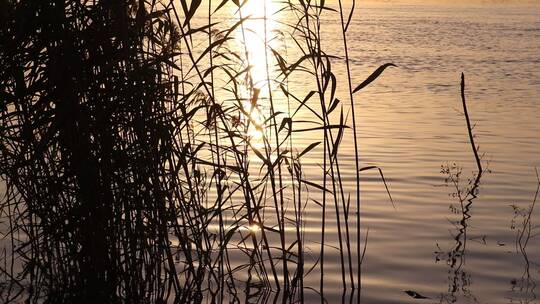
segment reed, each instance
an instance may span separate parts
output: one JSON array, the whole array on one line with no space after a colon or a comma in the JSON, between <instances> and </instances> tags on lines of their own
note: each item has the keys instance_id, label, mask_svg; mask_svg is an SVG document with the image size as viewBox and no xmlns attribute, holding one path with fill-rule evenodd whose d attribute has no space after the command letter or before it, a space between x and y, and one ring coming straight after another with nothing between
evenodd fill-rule
<instances>
[{"instance_id":1,"label":"reed","mask_svg":"<svg viewBox=\"0 0 540 304\"><path fill-rule=\"evenodd\" d=\"M389 64L384 64L353 90L346 33L354 11L354 4L346 20L341 0L337 10L324 1L282 1L275 13L264 4L263 17L244 14L249 1L206 1L196 0L50 1L29 0L18 2L3 1L0 23L0 117L0 176L7 188L0 204L4 251L0 273L2 302L53 303L161 303L263 301L304 302L306 291L316 291L324 303L325 257L328 250L334 250L327 240L337 237L341 280L344 289L361 287L360 266L365 249L360 248L360 172L378 167L360 167L354 95L377 78ZM353 130L355 157L354 207L343 179L340 146L349 129ZM340 16L343 34L343 54L329 54L324 48L321 32L326 16ZM319 210L322 217L320 243L306 238L304 211L308 208ZM263 50L261 55L249 49L253 22L262 22L262 32L256 33ZM346 77L350 107L341 103L337 86ZM319 270L320 286L307 286L304 278ZM347 76L336 75L332 64L345 59ZM322 169L318 172L305 172L305 159L315 160ZM312 85L306 89L288 85L301 77ZM270 31L269 19L280 20L281 31ZM259 59L264 67L262 77L253 70ZM220 18L226 9L233 12L234 20ZM354 210L357 214L355 231L349 228ZM335 220L337 232L329 233L330 220ZM305 144L300 139L321 138ZM356 252L351 244L356 231Z\"/></svg>"}]
</instances>

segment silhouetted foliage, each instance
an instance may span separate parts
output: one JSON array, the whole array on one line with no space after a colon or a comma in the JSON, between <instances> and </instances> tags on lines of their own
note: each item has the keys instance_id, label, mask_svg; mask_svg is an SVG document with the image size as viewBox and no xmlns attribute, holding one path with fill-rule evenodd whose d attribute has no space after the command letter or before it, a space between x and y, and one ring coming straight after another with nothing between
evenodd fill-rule
<instances>
[{"instance_id":1,"label":"silhouetted foliage","mask_svg":"<svg viewBox=\"0 0 540 304\"><path fill-rule=\"evenodd\" d=\"M201 1L118 0L0 1L0 178L7 188L1 202L0 233L6 237L0 275L0 299L5 302L52 303L177 303L247 299L255 301L268 299L270 292L277 291L285 302L303 301L303 278L315 268L320 270L320 295L323 300L326 213L335 212L343 287L359 287L361 255L360 249L359 172L373 167L360 168L356 150L356 202L352 208L343 186L339 161L339 147L348 124L336 92L337 79L332 70L332 61L340 58L321 50L320 14L338 12L316 1L284 1L280 13L292 15L283 32L269 38L264 17L265 84L254 83L248 51L243 54L228 44L236 30L244 36L238 45L246 44L244 22L249 19L239 9L246 1L208 1L208 11L201 10ZM305 270L304 211L308 203L321 208L322 222L320 253L309 261L310 268ZM308 152L320 154L322 185L306 179L300 161ZM307 75L316 87L304 97L288 88L288 79L296 74ZM214 22L213 15L225 5L236 7L239 18L232 24ZM287 57L268 42L274 39L293 40L299 58ZM303 147L299 153L293 137L316 133L320 140ZM351 108L353 95L378 77L383 70L376 71L353 92L350 71L347 67ZM356 212L357 256L353 259L350 225ZM346 19L339 2L344 44L352 10ZM295 115L301 108L311 115L312 121L300 121ZM255 145L249 131L254 128L263 135L259 145ZM276 110L277 94L290 110L286 113ZM310 200L309 191L319 191L323 201ZM197 18L207 21L194 27L193 23ZM275 68L279 75L271 78L270 69Z\"/></svg>"},{"instance_id":2,"label":"silhouetted foliage","mask_svg":"<svg viewBox=\"0 0 540 304\"><path fill-rule=\"evenodd\" d=\"M174 48L168 45L177 34L164 9L143 1L38 1L3 2L0 48L2 114L0 174L7 179L7 200L3 207L10 221L11 235L14 239L13 253L20 259L22 269L8 274L20 283L15 289L25 288L32 303L44 295L47 303L70 303L83 300L89 303L140 302L144 299L162 300L173 290L181 294L170 244L168 220L178 212L170 203L176 183L166 162L173 158L172 122L176 115L173 107L169 68Z\"/></svg>"}]
</instances>

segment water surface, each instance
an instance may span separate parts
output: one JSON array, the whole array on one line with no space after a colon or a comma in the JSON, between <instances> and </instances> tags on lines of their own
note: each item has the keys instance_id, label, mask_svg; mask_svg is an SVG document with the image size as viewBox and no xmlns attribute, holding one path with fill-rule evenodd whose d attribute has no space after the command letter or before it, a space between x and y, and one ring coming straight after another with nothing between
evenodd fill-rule
<instances>
[{"instance_id":1,"label":"water surface","mask_svg":"<svg viewBox=\"0 0 540 304\"><path fill-rule=\"evenodd\" d=\"M361 166L378 166L382 169L395 203L394 209L377 171L363 172L361 178L362 237L369 233L362 275L361 303L537 303L535 287L540 275L540 211L534 210L531 221L532 233L526 248L516 248L516 236L523 222L523 210L530 207L538 187L534 167L540 166L540 32L540 6L507 5L408 5L360 3L348 35L353 83L360 83L378 66L389 61L399 66L389 69L372 85L355 96ZM449 167L451 175L461 171L459 186L466 188L470 179L475 180L475 164L461 107L459 84L461 71L466 75L469 110L484 163L489 170L482 176L476 189L477 197L470 201L460 202L455 189L442 169ZM336 220L329 208L327 216L327 229L324 279L325 295L330 304L351 299L351 291L342 289ZM306 269L317 262L321 228L321 208L312 200L320 200L320 193L312 190L303 215L305 230ZM352 131L347 129L339 153L345 190L354 202L355 170ZM260 24L246 24L256 33L246 32L247 50L252 58L254 82L265 80L264 47L257 42ZM327 13L322 21L322 47L333 55L342 53L338 15ZM302 157L305 180L321 183L321 146ZM337 96L347 104L346 70L343 60L335 59L333 63L334 72L340 79ZM321 140L321 131L294 136L295 149L300 151L313 142ZM305 77L292 77L289 84L292 91L305 93L314 83ZM316 269L306 277L305 287L318 289L320 274ZM306 303L320 301L317 293L306 288ZM246 256L231 250L231 257L239 264L245 263ZM264 102L267 88L261 86L261 112L268 110ZM281 27L277 16L267 30L273 33ZM356 247L353 218L350 223L352 249ZM404 291L413 291L431 299L414 299ZM252 164L255 177L260 160L252 154ZM229 16L219 15L217 21L234 22ZM310 119L310 113L299 112L297 119ZM287 112L287 103L281 102L279 111ZM274 48L287 49L276 39ZM257 12L257 4L252 4L251 13Z\"/></svg>"},{"instance_id":2,"label":"water surface","mask_svg":"<svg viewBox=\"0 0 540 304\"><path fill-rule=\"evenodd\" d=\"M540 46L540 11L537 7L505 6L391 5L373 5L360 8L350 36L353 76L358 83L376 66L385 62L395 62L400 68L390 70L375 84L360 94L358 98L362 162L381 166L390 182L392 194L397 202L396 210L392 209L382 186L372 175L364 174L362 192L364 226L371 229L364 272L362 298L367 303L399 303L419 301L410 298L403 290L412 290L433 298L431 302L480 303L535 303L534 281L539 279L540 239L532 238L527 247L529 265L515 250L515 230L510 229L514 211L510 204L525 207L532 202L536 188L534 167L540 165L540 57L537 51ZM482 177L478 196L469 207L466 236L460 235L462 214L452 212L460 202L450 195L454 188L442 186L446 175L439 172L442 165L455 163L463 168L462 183L472 176L475 165L469 145L459 97L459 72L466 73L469 111L474 123L478 143L491 172ZM522 280L528 265L531 281ZM539 212L534 212L533 221L538 225Z\"/></svg>"},{"instance_id":3,"label":"water surface","mask_svg":"<svg viewBox=\"0 0 540 304\"><path fill-rule=\"evenodd\" d=\"M394 210L376 172L362 174L362 213L364 234L369 227L369 239L363 271L362 300L366 303L412 303L420 300L412 298L403 291L412 290L432 299L426 302L459 303L536 303L535 283L540 277L540 239L533 236L526 247L527 259L515 249L516 235L521 216L515 217L513 205L523 209L531 205L536 189L535 166L540 166L540 55L540 11L538 7L503 5L499 6L403 5L368 4L360 7L350 28L349 43L354 83L359 83L376 67L386 62L393 62L400 67L389 70L373 85L356 96L362 165L377 165L383 169L397 206ZM468 178L474 178L475 162L468 142L467 131L461 108L459 81L461 71L466 74L469 111L475 125L474 132L486 165L490 171L482 176L478 190L478 197L462 212L453 187L444 181L448 174L441 173L441 166L462 167L461 184L466 187ZM342 300L338 250L327 251L326 294L333 303ZM349 193L354 193L354 159L352 132L348 131L341 149L341 160ZM324 20L323 45L337 53L341 52L338 18ZM314 205L306 209L307 237L316 251L320 230L320 208ZM336 61L334 68L345 76L344 63ZM320 163L314 153L311 165L314 173ZM318 287L318 274L311 276L311 286ZM538 224L540 212L534 211L533 226ZM346 87L342 85L340 95L346 100ZM304 146L314 139L306 137Z\"/></svg>"}]
</instances>

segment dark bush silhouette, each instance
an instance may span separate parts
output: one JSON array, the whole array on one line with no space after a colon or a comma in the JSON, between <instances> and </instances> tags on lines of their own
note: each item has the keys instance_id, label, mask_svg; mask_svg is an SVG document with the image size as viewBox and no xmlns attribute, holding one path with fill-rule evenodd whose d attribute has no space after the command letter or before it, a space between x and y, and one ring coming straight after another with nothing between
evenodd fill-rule
<instances>
[{"instance_id":1,"label":"dark bush silhouette","mask_svg":"<svg viewBox=\"0 0 540 304\"><path fill-rule=\"evenodd\" d=\"M321 6L325 1L282 1L279 14L289 14L281 32L266 31L267 13L264 7L264 25L262 58L266 67L264 84L254 83L243 23L251 18L238 10L246 1L207 1L207 11L201 0L62 0L0 0L0 180L7 188L0 202L0 234L4 237L0 268L0 300L5 302L52 303L174 303L239 300L266 302L273 291L285 302L304 301L304 277L313 271L320 279L319 296L324 301L324 251L331 237L338 240L341 284L345 288L360 288L361 263L365 248L360 246L360 171L380 170L377 166L361 167L355 134L355 198L349 196L342 180L339 147L348 127L346 109L337 97L338 78L332 70L333 61L342 60L347 63L348 97L354 114L354 95L377 78L389 64L383 65L353 90L347 51L343 57L327 54L321 47L321 14L340 14L343 48L347 50L346 36L355 6L347 15L338 0L339 9ZM321 211L321 232L311 249L306 263L304 210L308 206ZM318 181L307 180L300 162L309 152L320 165ZM215 22L213 15L227 5L235 8L238 19ZM289 77L307 78L314 88L289 89ZM295 50L274 48L268 41L287 40ZM255 128L262 134L259 145L253 144L249 131ZM299 147L295 139L308 136L316 141ZM325 228L335 220L337 231ZM277 104L288 107L288 111L277 111ZM238 31L236 39L237 46L228 45ZM254 112L263 113L258 122ZM356 135L356 123L353 118L352 129ZM316 192L318 200L309 197Z\"/></svg>"},{"instance_id":2,"label":"dark bush silhouette","mask_svg":"<svg viewBox=\"0 0 540 304\"><path fill-rule=\"evenodd\" d=\"M11 235L15 238L23 234L26 239L16 239L14 248L23 268L17 275L9 273L18 282L14 289L26 287L31 300L46 294L47 303L70 303L84 299L89 303L115 303L121 298L133 303L146 299L162 299L172 290L180 292L169 239L167 219L176 216L170 203L175 183L165 162L172 159L172 120L175 115L171 103L172 94L167 62L175 49L167 45L176 34L169 17L143 1L2 1L0 33L1 127L0 132L1 146L0 173L8 185L7 201L3 207L11 221ZM157 32L154 24L170 27L168 33L164 30Z\"/></svg>"}]
</instances>

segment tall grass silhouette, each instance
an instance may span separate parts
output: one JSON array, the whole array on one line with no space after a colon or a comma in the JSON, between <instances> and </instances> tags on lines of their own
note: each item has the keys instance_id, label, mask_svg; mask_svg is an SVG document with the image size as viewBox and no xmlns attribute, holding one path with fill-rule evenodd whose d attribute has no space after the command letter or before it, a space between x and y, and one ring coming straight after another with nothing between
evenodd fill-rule
<instances>
[{"instance_id":1,"label":"tall grass silhouette","mask_svg":"<svg viewBox=\"0 0 540 304\"><path fill-rule=\"evenodd\" d=\"M361 288L360 172L378 167L360 167L353 96L381 75L390 64L383 65L358 86L353 86L347 49L347 33L355 6L347 14L340 0L336 9L323 1L280 1L278 11L270 13L264 1L263 34L258 36L263 43L265 73L262 80L254 78L254 58L247 46L248 23L260 19L242 13L247 1L105 1L47 1L29 0L20 2L2 1L0 24L0 94L0 175L7 188L1 203L2 234L6 240L2 258L0 296L4 302L51 303L184 303L188 302L261 301L272 298L285 302L303 302L305 290L316 291L324 302L325 251L329 237L338 237L342 288ZM343 181L339 150L344 134L352 129L355 143L355 203L353 207ZM321 211L320 249L307 269L304 212L308 204ZM322 48L321 21L324 14L334 14L341 19L344 54L329 54ZM321 164L321 183L309 179L301 163L308 154ZM336 89L343 77L347 80L350 103L352 126ZM314 85L306 91L294 91L288 81L295 77L307 78ZM304 278L313 271L320 271L320 289L304 286ZM348 69L345 77L334 74L331 63L344 59ZM278 14L284 15L280 31L269 31L268 20ZM330 215L337 221L337 236L326 231ZM217 18L223 10L233 8L235 21ZM301 148L296 142L299 137L321 138ZM351 234L356 233L356 251ZM275 47L273 41L287 42Z\"/></svg>"}]
</instances>

